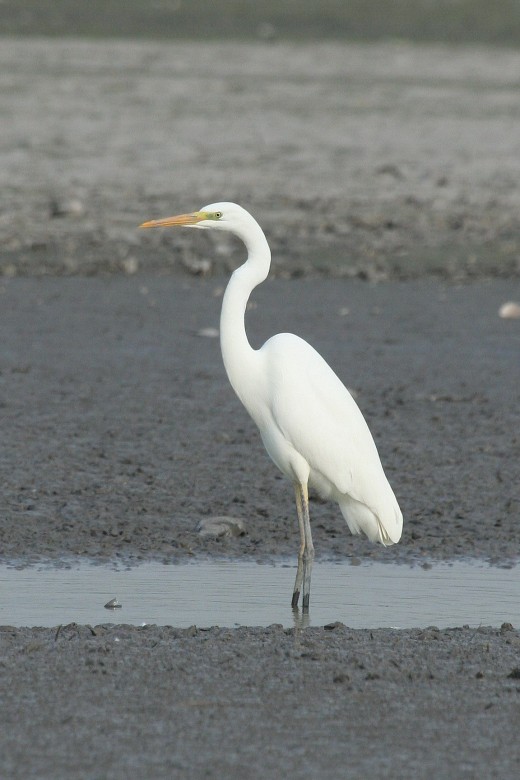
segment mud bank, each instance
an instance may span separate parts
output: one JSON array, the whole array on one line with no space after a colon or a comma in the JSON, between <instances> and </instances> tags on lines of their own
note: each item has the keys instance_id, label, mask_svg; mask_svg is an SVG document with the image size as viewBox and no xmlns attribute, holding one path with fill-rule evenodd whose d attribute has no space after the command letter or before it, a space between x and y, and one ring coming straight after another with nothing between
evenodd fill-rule
<instances>
[{"instance_id":1,"label":"mud bank","mask_svg":"<svg viewBox=\"0 0 520 780\"><path fill-rule=\"evenodd\" d=\"M485 629L353 631L341 625L301 632L281 628L188 630L155 627L72 626L55 629L0 629L3 686L0 736L3 776L11 778L121 778L125 777L184 778L276 778L282 773L294 778L388 778L471 777L480 774L505 778L515 776L520 758L517 737L520 635L507 624L498 630Z\"/></svg>"}]
</instances>

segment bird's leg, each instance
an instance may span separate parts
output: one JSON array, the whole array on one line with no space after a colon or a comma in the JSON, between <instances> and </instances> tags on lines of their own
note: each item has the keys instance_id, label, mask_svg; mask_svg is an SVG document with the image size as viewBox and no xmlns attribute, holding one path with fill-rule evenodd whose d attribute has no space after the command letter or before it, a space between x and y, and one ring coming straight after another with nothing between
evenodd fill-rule
<instances>
[{"instance_id":1,"label":"bird's leg","mask_svg":"<svg viewBox=\"0 0 520 780\"><path fill-rule=\"evenodd\" d=\"M291 604L293 609L297 608L303 581L303 560L305 551L306 543L305 524L303 510L302 491L302 487L300 483L295 483L295 492L297 513L300 533L300 545L298 559L297 571Z\"/></svg>"},{"instance_id":2,"label":"bird's leg","mask_svg":"<svg viewBox=\"0 0 520 780\"><path fill-rule=\"evenodd\" d=\"M297 608L303 581L303 558L305 550L305 527L303 513L301 491L301 487L299 483L295 483L296 506L300 533L300 546L298 556L297 570L291 605L293 609Z\"/></svg>"},{"instance_id":3,"label":"bird's leg","mask_svg":"<svg viewBox=\"0 0 520 780\"><path fill-rule=\"evenodd\" d=\"M303 611L307 612L309 609L311 578L314 556L314 547L312 537L310 522L307 484L301 486L303 518L304 522L305 544L305 549L303 555L304 570L303 579L303 587L302 594L303 598L302 605Z\"/></svg>"},{"instance_id":4,"label":"bird's leg","mask_svg":"<svg viewBox=\"0 0 520 780\"><path fill-rule=\"evenodd\" d=\"M301 591L303 597L302 606L304 611L308 611L309 607L312 566L314 557L314 548L312 538L310 523L308 503L308 492L306 484L296 483L295 486L296 504L300 531L300 547L298 559L298 565L296 578L292 600L292 608L297 607Z\"/></svg>"}]
</instances>

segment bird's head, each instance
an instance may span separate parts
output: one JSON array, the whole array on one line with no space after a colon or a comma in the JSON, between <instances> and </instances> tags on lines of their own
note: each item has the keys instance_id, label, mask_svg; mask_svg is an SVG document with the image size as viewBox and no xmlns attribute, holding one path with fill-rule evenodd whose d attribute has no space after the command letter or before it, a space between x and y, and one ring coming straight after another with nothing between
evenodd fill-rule
<instances>
[{"instance_id":1,"label":"bird's head","mask_svg":"<svg viewBox=\"0 0 520 780\"><path fill-rule=\"evenodd\" d=\"M139 226L143 228L181 226L203 229L215 229L226 230L240 234L241 228L252 221L251 215L239 205L229 202L220 202L207 205L199 211L179 215L161 219L147 221Z\"/></svg>"}]
</instances>

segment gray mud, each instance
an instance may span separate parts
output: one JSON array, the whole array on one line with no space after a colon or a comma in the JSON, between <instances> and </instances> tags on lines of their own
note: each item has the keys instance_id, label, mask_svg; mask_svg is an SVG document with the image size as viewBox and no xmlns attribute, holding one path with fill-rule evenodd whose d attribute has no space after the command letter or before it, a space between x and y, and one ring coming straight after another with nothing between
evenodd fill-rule
<instances>
[{"instance_id":1,"label":"gray mud","mask_svg":"<svg viewBox=\"0 0 520 780\"><path fill-rule=\"evenodd\" d=\"M3 425L0 463L3 509L0 525L1 558L57 558L74 555L135 561L151 557L170 560L202 554L265 556L295 555L299 544L292 488L266 456L258 432L232 391L223 368L218 339L198 336L200 329L217 327L224 279L192 280L174 277L111 278L11 279L1 289L0 327L5 345L1 377ZM502 562L518 556L518 482L520 373L518 321L500 319L497 311L505 298L520 297L520 282L490 281L455 287L429 281L371 285L353 280L275 280L266 283L254 293L246 327L255 346L277 331L292 330L313 343L354 393L369 423L406 519L402 543L387 549L350 536L337 507L314 498L311 503L315 545L320 557L368 556L382 560L439 559L467 556ZM215 539L197 533L197 523L211 515L236 517L245 523L245 535Z\"/></svg>"},{"instance_id":2,"label":"gray mud","mask_svg":"<svg viewBox=\"0 0 520 780\"><path fill-rule=\"evenodd\" d=\"M517 775L520 638L518 630L370 631L308 629L296 633L275 628L198 631L194 629L71 626L57 629L0 629L0 768L5 778L238 778L351 778L510 777ZM26 563L44 558L58 563L70 555L135 562L152 557L172 561L195 555L253 556L260 559L296 554L298 539L291 489L264 454L258 434L226 382L217 339L197 336L198 329L216 327L224 279L201 280L178 277L9 279L1 287L0 325L3 341L0 541L3 560ZM406 517L402 543L386 550L350 536L336 506L311 500L314 540L319 557L356 556L400 561L478 556L506 565L518 556L519 332L516 322L498 318L499 303L520 293L518 282L494 280L453 287L431 280L371 285L354 280L274 280L258 289L247 323L256 345L275 330L293 329L314 343L353 390L370 424ZM245 535L212 540L197 533L197 522L215 513L243 519Z\"/></svg>"},{"instance_id":3,"label":"gray mud","mask_svg":"<svg viewBox=\"0 0 520 780\"><path fill-rule=\"evenodd\" d=\"M300 631L278 627L243 629L180 630L166 627L80 626L73 624L59 629L0 629L2 678L9 681L2 694L2 755L4 778L231 778L239 780L286 777L335 780L339 778L514 778L519 767L518 714L520 695L520 634L505 623L502 629L353 630L343 627Z\"/></svg>"}]
</instances>

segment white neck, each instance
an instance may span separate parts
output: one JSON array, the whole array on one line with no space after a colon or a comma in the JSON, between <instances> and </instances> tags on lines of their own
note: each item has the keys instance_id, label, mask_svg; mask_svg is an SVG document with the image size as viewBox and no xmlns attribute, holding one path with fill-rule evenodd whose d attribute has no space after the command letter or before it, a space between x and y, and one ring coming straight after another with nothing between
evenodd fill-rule
<instances>
[{"instance_id":1,"label":"white neck","mask_svg":"<svg viewBox=\"0 0 520 780\"><path fill-rule=\"evenodd\" d=\"M223 300L220 323L220 340L224 365L230 381L238 396L242 399L241 389L244 385L244 379L252 379L255 371L255 352L250 345L246 335L244 317L247 303L252 290L266 278L269 272L271 257L269 246L262 229L252 217L246 231L235 232L244 242L248 251L247 261L234 272L226 289Z\"/></svg>"}]
</instances>

